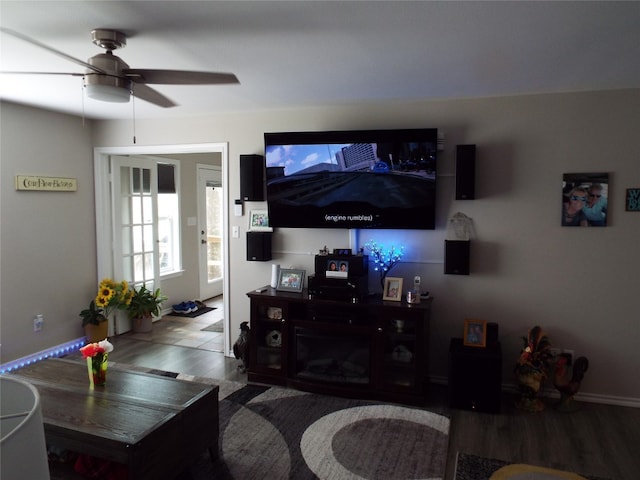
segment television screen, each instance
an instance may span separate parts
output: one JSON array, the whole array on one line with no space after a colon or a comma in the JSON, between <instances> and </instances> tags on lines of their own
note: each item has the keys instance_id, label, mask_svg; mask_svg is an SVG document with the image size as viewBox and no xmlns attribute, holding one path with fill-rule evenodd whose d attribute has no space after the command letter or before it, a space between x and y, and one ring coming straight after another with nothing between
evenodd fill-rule
<instances>
[{"instance_id":1,"label":"television screen","mask_svg":"<svg viewBox=\"0 0 640 480\"><path fill-rule=\"evenodd\" d=\"M405 130L376 130L309 132L265 133L265 148L268 209L270 226L277 227L310 228L435 229L435 204L437 129L409 129Z\"/></svg>"}]
</instances>

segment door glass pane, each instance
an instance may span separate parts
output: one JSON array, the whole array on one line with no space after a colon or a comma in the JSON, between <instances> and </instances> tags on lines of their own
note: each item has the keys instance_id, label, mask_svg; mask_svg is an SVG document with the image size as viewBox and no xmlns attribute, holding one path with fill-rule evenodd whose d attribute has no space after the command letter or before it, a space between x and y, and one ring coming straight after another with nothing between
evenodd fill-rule
<instances>
[{"instance_id":1,"label":"door glass pane","mask_svg":"<svg viewBox=\"0 0 640 480\"><path fill-rule=\"evenodd\" d=\"M129 256L123 256L122 258L122 262L123 278L128 279L132 279L133 277L133 273L132 258Z\"/></svg>"},{"instance_id":2,"label":"door glass pane","mask_svg":"<svg viewBox=\"0 0 640 480\"><path fill-rule=\"evenodd\" d=\"M138 253L143 252L142 235L142 225L133 225L132 230L133 252Z\"/></svg>"},{"instance_id":3,"label":"door glass pane","mask_svg":"<svg viewBox=\"0 0 640 480\"><path fill-rule=\"evenodd\" d=\"M136 168L132 168L132 192L136 193L140 193L140 169Z\"/></svg>"},{"instance_id":4,"label":"door glass pane","mask_svg":"<svg viewBox=\"0 0 640 480\"><path fill-rule=\"evenodd\" d=\"M147 252L152 251L154 246L153 243L153 226L151 225L145 225L143 228L144 235L143 238L143 247L145 252Z\"/></svg>"},{"instance_id":5,"label":"door glass pane","mask_svg":"<svg viewBox=\"0 0 640 480\"><path fill-rule=\"evenodd\" d=\"M147 224L151 224L153 221L153 204L151 196L146 196L142 197L143 217L143 223Z\"/></svg>"},{"instance_id":6,"label":"door glass pane","mask_svg":"<svg viewBox=\"0 0 640 480\"><path fill-rule=\"evenodd\" d=\"M138 224L142 223L142 201L140 197L136 196L131 198L131 223Z\"/></svg>"},{"instance_id":7,"label":"door glass pane","mask_svg":"<svg viewBox=\"0 0 640 480\"><path fill-rule=\"evenodd\" d=\"M153 253L148 253L144 255L145 261L145 279L153 279L154 277L154 272Z\"/></svg>"},{"instance_id":8,"label":"door glass pane","mask_svg":"<svg viewBox=\"0 0 640 480\"><path fill-rule=\"evenodd\" d=\"M151 173L150 169L143 169L143 192L147 194L151 193Z\"/></svg>"},{"instance_id":9,"label":"door glass pane","mask_svg":"<svg viewBox=\"0 0 640 480\"><path fill-rule=\"evenodd\" d=\"M222 261L223 255L222 232L223 200L222 195L223 191L221 187L212 187L208 186L206 190L207 241L208 281L211 282L222 277Z\"/></svg>"}]
</instances>

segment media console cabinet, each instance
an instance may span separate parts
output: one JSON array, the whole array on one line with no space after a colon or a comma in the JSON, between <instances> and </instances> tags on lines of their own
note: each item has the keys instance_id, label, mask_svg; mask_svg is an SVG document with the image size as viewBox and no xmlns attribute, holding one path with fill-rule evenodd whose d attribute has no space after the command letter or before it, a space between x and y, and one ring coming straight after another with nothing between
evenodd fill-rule
<instances>
[{"instance_id":1,"label":"media console cabinet","mask_svg":"<svg viewBox=\"0 0 640 480\"><path fill-rule=\"evenodd\" d=\"M306 289L301 293L282 292L267 286L247 293L250 300L250 327L248 381L293 387L305 391L357 398L370 398L417 405L424 405L428 383L428 361L429 329L431 298L416 304L388 301L377 298L368 298L357 303L310 298Z\"/></svg>"}]
</instances>

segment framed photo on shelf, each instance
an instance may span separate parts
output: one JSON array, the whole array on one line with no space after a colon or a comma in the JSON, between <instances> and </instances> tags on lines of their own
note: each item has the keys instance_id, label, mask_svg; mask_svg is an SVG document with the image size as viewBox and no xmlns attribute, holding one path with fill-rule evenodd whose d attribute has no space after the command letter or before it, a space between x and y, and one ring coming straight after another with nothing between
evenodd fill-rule
<instances>
[{"instance_id":1,"label":"framed photo on shelf","mask_svg":"<svg viewBox=\"0 0 640 480\"><path fill-rule=\"evenodd\" d=\"M477 320L467 319L464 323L464 330L463 343L465 346L482 347L486 347L486 340L487 322L482 320Z\"/></svg>"},{"instance_id":2,"label":"framed photo on shelf","mask_svg":"<svg viewBox=\"0 0 640 480\"><path fill-rule=\"evenodd\" d=\"M278 277L278 281L276 289L278 291L295 292L297 293L302 292L304 284L305 271L296 269L280 269Z\"/></svg>"},{"instance_id":3,"label":"framed photo on shelf","mask_svg":"<svg viewBox=\"0 0 640 480\"><path fill-rule=\"evenodd\" d=\"M402 292L403 278L395 277L386 277L384 283L383 300L397 301L401 301L402 297Z\"/></svg>"},{"instance_id":4,"label":"framed photo on shelf","mask_svg":"<svg viewBox=\"0 0 640 480\"><path fill-rule=\"evenodd\" d=\"M249 231L270 231L274 230L269 226L268 210L251 210L250 213L250 218Z\"/></svg>"}]
</instances>

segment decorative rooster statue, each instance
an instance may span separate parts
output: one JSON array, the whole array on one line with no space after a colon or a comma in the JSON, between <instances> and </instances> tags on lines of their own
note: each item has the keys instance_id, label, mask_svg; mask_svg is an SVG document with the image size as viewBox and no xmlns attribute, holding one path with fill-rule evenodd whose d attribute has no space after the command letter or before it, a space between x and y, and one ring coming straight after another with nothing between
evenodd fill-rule
<instances>
[{"instance_id":1,"label":"decorative rooster statue","mask_svg":"<svg viewBox=\"0 0 640 480\"><path fill-rule=\"evenodd\" d=\"M589 365L588 358L581 356L576 359L571 367L571 355L560 354L556 361L555 372L553 382L554 386L560 393L560 399L555 405L556 409L563 412L572 412L577 410L581 407L573 400L574 395L578 392L585 373L588 369Z\"/></svg>"},{"instance_id":2,"label":"decorative rooster statue","mask_svg":"<svg viewBox=\"0 0 640 480\"><path fill-rule=\"evenodd\" d=\"M249 346L249 334L250 330L248 322L245 321L240 324L240 328L241 332L238 339L236 341L233 346L233 350L235 358L242 360L242 364L237 367L244 373L246 371L248 366Z\"/></svg>"}]
</instances>

